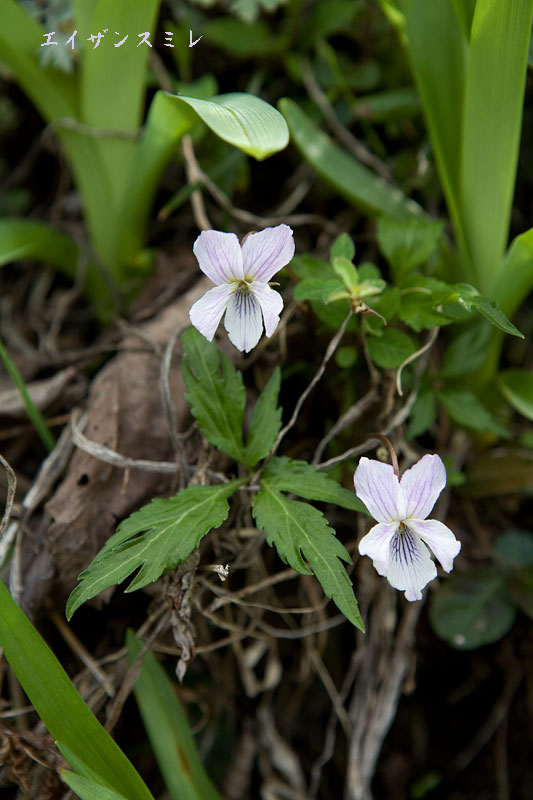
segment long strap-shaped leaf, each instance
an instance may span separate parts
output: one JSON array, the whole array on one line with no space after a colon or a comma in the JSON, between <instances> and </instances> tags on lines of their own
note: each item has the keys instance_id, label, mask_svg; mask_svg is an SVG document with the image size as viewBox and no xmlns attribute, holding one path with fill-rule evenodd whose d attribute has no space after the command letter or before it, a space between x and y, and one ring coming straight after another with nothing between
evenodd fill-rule
<instances>
[{"instance_id":1,"label":"long strap-shaped leaf","mask_svg":"<svg viewBox=\"0 0 533 800\"><path fill-rule=\"evenodd\" d=\"M512 205L521 128L522 110L533 7L533 0L477 0L472 27L465 93L463 124L463 145L461 169L461 202L466 240L474 267L477 288L484 293L488 292L506 246Z\"/></svg>"},{"instance_id":2,"label":"long strap-shaped leaf","mask_svg":"<svg viewBox=\"0 0 533 800\"><path fill-rule=\"evenodd\" d=\"M56 657L12 598L4 584L0 580L0 644L14 672L37 712L53 737L63 743L99 777L101 783L129 800L153 800L152 796L139 775L115 742L100 724L78 694Z\"/></svg>"}]
</instances>

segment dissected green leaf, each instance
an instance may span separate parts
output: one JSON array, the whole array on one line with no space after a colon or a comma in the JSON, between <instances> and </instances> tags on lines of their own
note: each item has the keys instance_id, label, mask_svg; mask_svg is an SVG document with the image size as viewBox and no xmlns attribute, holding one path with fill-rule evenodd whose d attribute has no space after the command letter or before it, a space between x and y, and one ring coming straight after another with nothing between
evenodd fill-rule
<instances>
[{"instance_id":1,"label":"dissected green leaf","mask_svg":"<svg viewBox=\"0 0 533 800\"><path fill-rule=\"evenodd\" d=\"M153 800L152 796L134 767L83 701L55 656L23 612L15 603L4 584L0 580L0 647L29 699L53 738L65 744L78 761L82 760L101 783L129 800Z\"/></svg>"},{"instance_id":2,"label":"dissected green leaf","mask_svg":"<svg viewBox=\"0 0 533 800\"><path fill-rule=\"evenodd\" d=\"M405 218L422 214L422 210L414 201L410 200L396 187L392 186L333 143L292 100L283 97L278 104L288 123L292 140L303 156L326 181L349 202L373 216L387 215L393 217Z\"/></svg>"},{"instance_id":3,"label":"dissected green leaf","mask_svg":"<svg viewBox=\"0 0 533 800\"><path fill-rule=\"evenodd\" d=\"M142 666L134 688L135 697L153 750L165 782L166 788L172 800L221 800L220 796L211 782L199 757L186 715L179 701L174 688L166 673L151 653L146 653L143 659ZM131 631L127 631L128 660L131 664L142 650L143 642Z\"/></svg>"},{"instance_id":4,"label":"dissected green leaf","mask_svg":"<svg viewBox=\"0 0 533 800\"><path fill-rule=\"evenodd\" d=\"M529 371L525 369L507 369L500 373L498 377L498 384L504 396L513 407L526 418L533 420L533 374Z\"/></svg>"},{"instance_id":5,"label":"dissected green leaf","mask_svg":"<svg viewBox=\"0 0 533 800\"><path fill-rule=\"evenodd\" d=\"M271 485L268 480L263 479L259 493L255 497L253 503L253 514L259 528L264 531L268 543L275 546L281 559L299 573L308 574L314 573L320 582L326 595L332 598L338 607L351 623L362 631L364 628L350 580L341 561L352 563L349 554L335 536L335 532L330 528L323 514L309 504L287 498ZM305 558L311 566L311 571L304 560Z\"/></svg>"},{"instance_id":6,"label":"dissected green leaf","mask_svg":"<svg viewBox=\"0 0 533 800\"><path fill-rule=\"evenodd\" d=\"M138 569L138 573L125 591L133 591L149 584L187 558L209 531L220 526L226 520L229 510L228 499L244 481L235 480L218 486L191 486L169 499L156 499L131 515L120 524L115 534L109 539L90 565L79 577L80 582L70 595L67 603L66 614L69 620L80 605L106 588L120 583Z\"/></svg>"},{"instance_id":7,"label":"dissected green leaf","mask_svg":"<svg viewBox=\"0 0 533 800\"><path fill-rule=\"evenodd\" d=\"M430 620L435 633L456 649L467 650L476 648L496 641L506 634L513 624L516 614L516 610L507 593L502 578L493 567L482 567L459 573L453 573L450 578L440 584L431 601L430 608Z\"/></svg>"},{"instance_id":8,"label":"dissected green leaf","mask_svg":"<svg viewBox=\"0 0 533 800\"><path fill-rule=\"evenodd\" d=\"M267 480L270 486L274 489L293 493L310 500L334 503L344 508L368 514L367 509L354 493L341 486L334 480L328 477L325 472L318 470L313 466L304 461L291 459L286 457L274 457L267 465L263 473L263 478Z\"/></svg>"},{"instance_id":9,"label":"dissected green leaf","mask_svg":"<svg viewBox=\"0 0 533 800\"><path fill-rule=\"evenodd\" d=\"M190 404L192 413L202 432L211 443L236 460L245 463L245 451L242 435L246 397L241 373L237 371L227 356L219 352L214 342L210 342L192 326L184 332L182 338L184 353L182 364L182 373L188 392L186 398Z\"/></svg>"},{"instance_id":10,"label":"dissected green leaf","mask_svg":"<svg viewBox=\"0 0 533 800\"><path fill-rule=\"evenodd\" d=\"M383 217L378 220L377 231L377 240L381 251L391 266L397 281L401 280L407 273L426 263L437 248L443 229L443 223L420 218L421 219L400 220Z\"/></svg>"},{"instance_id":11,"label":"dissected green leaf","mask_svg":"<svg viewBox=\"0 0 533 800\"><path fill-rule=\"evenodd\" d=\"M398 367L411 355L416 352L418 348L413 339L407 334L402 331L391 328L384 328L380 336L373 336L368 338L368 348L371 358L378 366L389 369L393 369Z\"/></svg>"},{"instance_id":12,"label":"dissected green leaf","mask_svg":"<svg viewBox=\"0 0 533 800\"><path fill-rule=\"evenodd\" d=\"M417 332L425 329L429 329L449 324L452 320L446 315L436 308L440 308L439 293L435 293L422 289L419 291L413 289L408 292L401 293L398 315L403 322Z\"/></svg>"},{"instance_id":13,"label":"dissected green leaf","mask_svg":"<svg viewBox=\"0 0 533 800\"><path fill-rule=\"evenodd\" d=\"M275 442L281 426L281 419L282 409L277 404L281 379L281 368L276 367L254 407L250 420L250 431L247 439L244 463L252 467L261 459L266 457L270 452Z\"/></svg>"},{"instance_id":14,"label":"dissected green leaf","mask_svg":"<svg viewBox=\"0 0 533 800\"><path fill-rule=\"evenodd\" d=\"M438 398L446 408L451 418L457 423L471 429L484 432L491 432L504 437L508 436L507 430L499 424L481 403L473 392L465 389L445 388L436 393Z\"/></svg>"}]
</instances>

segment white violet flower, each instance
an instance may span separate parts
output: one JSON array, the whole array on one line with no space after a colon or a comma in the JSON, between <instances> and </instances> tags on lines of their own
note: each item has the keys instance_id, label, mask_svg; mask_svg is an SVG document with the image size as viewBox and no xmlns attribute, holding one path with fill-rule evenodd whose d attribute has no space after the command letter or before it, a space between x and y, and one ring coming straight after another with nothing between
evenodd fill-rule
<instances>
[{"instance_id":1,"label":"white violet flower","mask_svg":"<svg viewBox=\"0 0 533 800\"><path fill-rule=\"evenodd\" d=\"M191 323L211 342L221 318L225 312L224 324L230 340L239 350L248 352L259 342L264 326L266 335L270 337L278 325L283 303L281 295L269 286L268 281L283 267L291 261L295 249L292 229L284 224L247 235L241 247L236 234L211 230L202 232L195 242L193 249L201 270L216 285L191 307L190 314Z\"/></svg>"},{"instance_id":2,"label":"white violet flower","mask_svg":"<svg viewBox=\"0 0 533 800\"><path fill-rule=\"evenodd\" d=\"M447 573L453 568L453 561L461 549L461 545L449 528L439 521L427 518L446 483L446 470L439 455L426 455L399 478L391 465L362 457L354 475L355 492L378 523L364 536L359 545L359 554L370 556L378 573L386 578L394 588L405 591L405 597L410 601L422 599L421 591L437 574L436 567L430 556L429 547Z\"/></svg>"}]
</instances>

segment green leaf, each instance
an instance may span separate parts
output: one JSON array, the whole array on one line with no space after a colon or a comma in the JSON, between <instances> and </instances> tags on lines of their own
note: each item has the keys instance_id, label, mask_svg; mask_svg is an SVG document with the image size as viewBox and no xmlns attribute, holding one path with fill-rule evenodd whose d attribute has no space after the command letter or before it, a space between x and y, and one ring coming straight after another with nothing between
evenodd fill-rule
<instances>
[{"instance_id":1,"label":"green leaf","mask_svg":"<svg viewBox=\"0 0 533 800\"><path fill-rule=\"evenodd\" d=\"M276 367L260 396L253 410L250 421L250 431L246 445L245 464L252 467L261 459L266 457L271 451L281 427L282 408L277 406L281 377L281 368Z\"/></svg>"},{"instance_id":2,"label":"green leaf","mask_svg":"<svg viewBox=\"0 0 533 800\"><path fill-rule=\"evenodd\" d=\"M533 286L533 227L514 239L505 257L502 261L488 293L493 298L497 298L503 312L509 316L512 316L522 301L526 298Z\"/></svg>"},{"instance_id":3,"label":"green leaf","mask_svg":"<svg viewBox=\"0 0 533 800\"><path fill-rule=\"evenodd\" d=\"M399 318L407 325L417 332L423 330L445 325L450 323L450 318L436 309L440 304L438 297L433 292L419 291L413 290L404 293L400 292L400 305L398 311Z\"/></svg>"},{"instance_id":4,"label":"green leaf","mask_svg":"<svg viewBox=\"0 0 533 800\"><path fill-rule=\"evenodd\" d=\"M347 289L351 289L357 286L358 282L358 275L356 269L353 264L348 258L336 256L332 259L332 263L334 271Z\"/></svg>"},{"instance_id":5,"label":"green leaf","mask_svg":"<svg viewBox=\"0 0 533 800\"><path fill-rule=\"evenodd\" d=\"M455 573L448 579L440 584L430 603L430 620L435 633L456 649L469 650L497 641L510 630L516 615L516 610L509 598L502 579L493 567L483 567L460 573Z\"/></svg>"},{"instance_id":6,"label":"green leaf","mask_svg":"<svg viewBox=\"0 0 533 800\"><path fill-rule=\"evenodd\" d=\"M80 582L72 592L67 602L66 615L69 620L77 608L107 587L121 583L136 570L141 569L125 591L129 592L141 588L154 581L186 559L209 531L220 526L226 520L229 510L228 499L245 480L241 479L217 486L191 486L170 499L155 499L120 523L115 534L109 539L90 565L79 577Z\"/></svg>"},{"instance_id":7,"label":"green leaf","mask_svg":"<svg viewBox=\"0 0 533 800\"><path fill-rule=\"evenodd\" d=\"M460 176L461 193L460 205L463 218L466 242L476 275L475 285L486 294L498 269L507 241L514 189L521 131L522 114L529 42L533 10L533 0L477 0L471 30L469 54L467 64L462 125L459 132L462 142L462 154ZM460 107L459 97L453 102Z\"/></svg>"},{"instance_id":8,"label":"green leaf","mask_svg":"<svg viewBox=\"0 0 533 800\"><path fill-rule=\"evenodd\" d=\"M419 394L411 410L409 418L409 422L407 430L407 438L412 439L426 432L437 419L437 406L434 394L430 391Z\"/></svg>"},{"instance_id":9,"label":"green leaf","mask_svg":"<svg viewBox=\"0 0 533 800\"><path fill-rule=\"evenodd\" d=\"M519 338L524 338L524 336L507 318L500 308L497 302L479 294L477 290L468 284L455 284L458 295L459 302L469 310L475 309L483 316L489 320L494 326L506 332Z\"/></svg>"},{"instance_id":10,"label":"green leaf","mask_svg":"<svg viewBox=\"0 0 533 800\"><path fill-rule=\"evenodd\" d=\"M459 178L460 174L462 115L467 53L467 45L452 3L448 0L403 0L410 59L423 106L448 207L454 223L457 235L465 260L465 269L469 269L470 265L464 240L463 221L460 205Z\"/></svg>"},{"instance_id":11,"label":"green leaf","mask_svg":"<svg viewBox=\"0 0 533 800\"><path fill-rule=\"evenodd\" d=\"M51 68L43 68L39 63L40 46L44 39L45 30L19 3L12 0L0 0L0 18L2 22L0 29L0 51L2 55L2 62L12 70L18 83L47 122L66 116L72 117L76 115L78 101L74 75L68 75Z\"/></svg>"},{"instance_id":12,"label":"green leaf","mask_svg":"<svg viewBox=\"0 0 533 800\"><path fill-rule=\"evenodd\" d=\"M380 336L373 336L368 338L368 347L371 358L378 366L388 369L393 369L398 367L411 355L418 349L417 345L410 336L402 331L391 328L385 328L382 332Z\"/></svg>"},{"instance_id":13,"label":"green leaf","mask_svg":"<svg viewBox=\"0 0 533 800\"><path fill-rule=\"evenodd\" d=\"M519 568L525 566L533 566L533 535L530 531L520 530L508 530L498 536L494 548L495 553L499 561L507 568Z\"/></svg>"},{"instance_id":14,"label":"green leaf","mask_svg":"<svg viewBox=\"0 0 533 800\"><path fill-rule=\"evenodd\" d=\"M18 390L26 410L27 415L44 446L49 452L53 451L56 443L53 435L47 425L46 421L27 388L25 382L16 365L11 358L0 336L0 361L4 366L8 374Z\"/></svg>"},{"instance_id":15,"label":"green leaf","mask_svg":"<svg viewBox=\"0 0 533 800\"><path fill-rule=\"evenodd\" d=\"M503 394L512 407L528 419L533 420L533 375L529 370L521 369L507 369L500 373L498 377L498 384Z\"/></svg>"},{"instance_id":16,"label":"green leaf","mask_svg":"<svg viewBox=\"0 0 533 800\"><path fill-rule=\"evenodd\" d=\"M304 158L318 173L325 180L350 203L373 216L387 215L391 217L406 218L421 215L423 211L414 201L410 200L397 188L387 183L338 147L327 135L322 132L292 100L283 97L278 104L288 124L292 140Z\"/></svg>"},{"instance_id":17,"label":"green leaf","mask_svg":"<svg viewBox=\"0 0 533 800\"><path fill-rule=\"evenodd\" d=\"M443 229L443 223L422 219L399 220L383 217L378 221L377 230L377 239L380 250L390 264L397 282L401 281L406 274L427 262L431 255L436 251Z\"/></svg>"},{"instance_id":18,"label":"green leaf","mask_svg":"<svg viewBox=\"0 0 533 800\"><path fill-rule=\"evenodd\" d=\"M191 734L187 717L179 701L174 687L164 670L151 653L146 653L143 659L141 670L135 685L134 692L147 734L165 782L166 789L172 800L221 800L220 796L211 782L202 764L193 738ZM138 656L142 649L143 643L132 631L127 631L128 660L131 664Z\"/></svg>"},{"instance_id":19,"label":"green leaf","mask_svg":"<svg viewBox=\"0 0 533 800\"><path fill-rule=\"evenodd\" d=\"M71 238L43 223L31 220L11 219L0 219L0 267L11 262L21 260L34 260L56 266L70 278L75 279L78 256L78 248Z\"/></svg>"},{"instance_id":20,"label":"green leaf","mask_svg":"<svg viewBox=\"0 0 533 800\"><path fill-rule=\"evenodd\" d=\"M326 595L334 600L339 609L355 627L364 630L364 628L350 580L341 561L351 563L350 555L338 540L321 512L308 504L288 498L275 489L268 480L262 479L260 492L255 497L253 503L253 514L259 529L265 532L267 543L275 546L281 559L302 574L312 574L304 560L306 558L319 581Z\"/></svg>"},{"instance_id":21,"label":"green leaf","mask_svg":"<svg viewBox=\"0 0 533 800\"><path fill-rule=\"evenodd\" d=\"M267 465L263 473L263 478L268 480L270 486L274 489L293 493L310 500L333 503L343 508L367 514L369 513L364 505L357 497L354 492L348 490L341 486L334 480L328 477L325 472L318 470L313 466L304 461L291 459L287 457L275 457Z\"/></svg>"},{"instance_id":22,"label":"green leaf","mask_svg":"<svg viewBox=\"0 0 533 800\"><path fill-rule=\"evenodd\" d=\"M510 530L500 535L496 541L494 549L497 564L502 572L508 592L519 609L533 620L533 535L530 531Z\"/></svg>"},{"instance_id":23,"label":"green leaf","mask_svg":"<svg viewBox=\"0 0 533 800\"><path fill-rule=\"evenodd\" d=\"M336 257L344 258L351 262L354 259L356 250L352 239L346 232L337 237L330 250L330 260L332 264Z\"/></svg>"},{"instance_id":24,"label":"green leaf","mask_svg":"<svg viewBox=\"0 0 533 800\"><path fill-rule=\"evenodd\" d=\"M246 397L241 373L237 371L227 356L219 352L213 342L209 342L192 326L184 332L182 338L184 353L182 364L182 373L188 392L186 398L190 404L192 413L202 432L211 443L236 460L245 463L245 451L242 435Z\"/></svg>"},{"instance_id":25,"label":"green leaf","mask_svg":"<svg viewBox=\"0 0 533 800\"><path fill-rule=\"evenodd\" d=\"M453 340L445 351L441 368L439 373L442 378L452 379L476 372L485 362L491 341L491 327L483 320L479 320L461 332Z\"/></svg>"},{"instance_id":26,"label":"green leaf","mask_svg":"<svg viewBox=\"0 0 533 800\"><path fill-rule=\"evenodd\" d=\"M437 392L437 396L447 410L451 418L457 423L471 429L484 432L491 432L504 437L509 435L506 429L497 422L481 403L473 392L463 389L446 388Z\"/></svg>"},{"instance_id":27,"label":"green leaf","mask_svg":"<svg viewBox=\"0 0 533 800\"><path fill-rule=\"evenodd\" d=\"M0 645L8 661L29 699L53 738L65 744L78 760L84 762L101 783L129 800L153 800L152 796L131 763L96 718L83 701L55 656L23 612L15 603L4 584L0 580Z\"/></svg>"},{"instance_id":28,"label":"green leaf","mask_svg":"<svg viewBox=\"0 0 533 800\"><path fill-rule=\"evenodd\" d=\"M173 101L186 104L195 111L199 118L220 138L258 160L263 160L286 147L289 140L289 131L283 116L273 107L259 98L245 93L230 93L217 96L208 101L195 98L172 95L167 96Z\"/></svg>"},{"instance_id":29,"label":"green leaf","mask_svg":"<svg viewBox=\"0 0 533 800\"><path fill-rule=\"evenodd\" d=\"M82 800L128 800L121 794L119 794L108 787L89 778L83 777L67 770L61 770L61 774L62 778L72 791Z\"/></svg>"}]
</instances>

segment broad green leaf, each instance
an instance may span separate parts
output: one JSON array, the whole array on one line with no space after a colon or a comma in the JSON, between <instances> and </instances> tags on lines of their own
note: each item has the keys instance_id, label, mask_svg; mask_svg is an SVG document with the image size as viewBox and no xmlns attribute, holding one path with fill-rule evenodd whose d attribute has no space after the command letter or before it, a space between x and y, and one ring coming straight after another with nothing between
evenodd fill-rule
<instances>
[{"instance_id":1,"label":"broad green leaf","mask_svg":"<svg viewBox=\"0 0 533 800\"><path fill-rule=\"evenodd\" d=\"M156 499L131 515L118 526L117 531L105 544L88 568L79 575L80 582L72 592L67 602L66 615L69 620L77 608L106 588L120 583L138 569L137 575L129 585L125 592L134 591L154 581L186 559L210 530L218 527L226 520L229 510L228 499L244 481L235 480L218 486L191 486L170 499Z\"/></svg>"},{"instance_id":2,"label":"broad green leaf","mask_svg":"<svg viewBox=\"0 0 533 800\"><path fill-rule=\"evenodd\" d=\"M425 329L429 329L449 324L452 320L447 315L436 309L441 306L441 301L439 301L438 293L428 292L427 290L414 288L409 291L400 291L400 304L397 312L400 319L407 325L417 332Z\"/></svg>"},{"instance_id":3,"label":"broad green leaf","mask_svg":"<svg viewBox=\"0 0 533 800\"><path fill-rule=\"evenodd\" d=\"M208 100L157 91L152 101L143 134L138 144L131 167L120 216L123 230L119 232L118 251L123 261L133 258L142 246L149 212L163 170L173 155L182 136L201 120L220 138L257 159L262 160L284 148L288 142L288 130L284 120L277 110L259 98L245 93L235 93L216 96Z\"/></svg>"},{"instance_id":4,"label":"broad green leaf","mask_svg":"<svg viewBox=\"0 0 533 800\"><path fill-rule=\"evenodd\" d=\"M481 403L473 392L465 389L444 388L437 393L437 397L445 407L453 421L468 428L484 432L491 432L504 437L509 435L506 429L497 422Z\"/></svg>"},{"instance_id":5,"label":"broad green leaf","mask_svg":"<svg viewBox=\"0 0 533 800\"><path fill-rule=\"evenodd\" d=\"M409 53L416 82L421 98L445 195L465 260L465 269L469 270L469 261L464 242L463 221L459 194L462 116L467 50L467 45L451 0L406 0L403 4Z\"/></svg>"},{"instance_id":6,"label":"broad green leaf","mask_svg":"<svg viewBox=\"0 0 533 800\"><path fill-rule=\"evenodd\" d=\"M182 338L184 353L182 368L183 377L188 391L186 398L190 404L192 413L202 432L211 443L236 460L245 463L245 451L242 435L246 397L241 373L237 371L227 356L219 352L213 342L209 342L192 326L184 332Z\"/></svg>"},{"instance_id":7,"label":"broad green leaf","mask_svg":"<svg viewBox=\"0 0 533 800\"><path fill-rule=\"evenodd\" d=\"M409 272L426 263L432 254L436 251L443 228L443 223L424 219L400 220L383 217L378 221L377 230L377 240L381 251L391 266L397 282L401 282L402 278Z\"/></svg>"},{"instance_id":8,"label":"broad green leaf","mask_svg":"<svg viewBox=\"0 0 533 800\"><path fill-rule=\"evenodd\" d=\"M344 258L351 262L354 259L356 250L352 239L346 232L337 237L330 250L330 260L333 264L334 259L338 257Z\"/></svg>"},{"instance_id":9,"label":"broad green leaf","mask_svg":"<svg viewBox=\"0 0 533 800\"><path fill-rule=\"evenodd\" d=\"M411 410L407 432L407 438L412 439L426 432L437 419L437 406L434 394L429 391L419 394Z\"/></svg>"},{"instance_id":10,"label":"broad green leaf","mask_svg":"<svg viewBox=\"0 0 533 800\"><path fill-rule=\"evenodd\" d=\"M135 696L149 740L165 782L166 788L172 800L222 800L211 782L199 757L186 715L179 701L174 688L166 673L151 653L147 653L144 657L140 673L134 688ZM132 631L127 631L128 660L131 664L141 652L143 644Z\"/></svg>"},{"instance_id":11,"label":"broad green leaf","mask_svg":"<svg viewBox=\"0 0 533 800\"><path fill-rule=\"evenodd\" d=\"M516 610L509 598L502 579L493 567L483 567L460 573L454 573L445 581L441 582L430 603L430 620L435 633L456 649L469 650L497 641L510 630L516 615Z\"/></svg>"},{"instance_id":12,"label":"broad green leaf","mask_svg":"<svg viewBox=\"0 0 533 800\"><path fill-rule=\"evenodd\" d=\"M323 293L324 280L320 278L304 278L294 287L294 299L299 302L307 300L318 301L322 301Z\"/></svg>"},{"instance_id":13,"label":"broad green leaf","mask_svg":"<svg viewBox=\"0 0 533 800\"><path fill-rule=\"evenodd\" d=\"M129 800L123 796L125 795L119 794L108 787L89 778L87 778L66 770L61 770L61 776L70 789L82 800Z\"/></svg>"},{"instance_id":14,"label":"broad green leaf","mask_svg":"<svg viewBox=\"0 0 533 800\"><path fill-rule=\"evenodd\" d=\"M444 354L442 365L439 373L442 378L451 379L474 373L484 364L491 341L492 333L491 326L484 320L478 320L456 336L448 346Z\"/></svg>"},{"instance_id":15,"label":"broad green leaf","mask_svg":"<svg viewBox=\"0 0 533 800\"><path fill-rule=\"evenodd\" d=\"M100 776L100 782L129 800L153 800L152 796L133 766L83 701L55 656L26 616L13 600L4 584L0 580L0 645L12 669L32 704L53 738L61 742L96 775Z\"/></svg>"},{"instance_id":16,"label":"broad green leaf","mask_svg":"<svg viewBox=\"0 0 533 800\"><path fill-rule=\"evenodd\" d=\"M276 367L255 405L250 420L250 430L246 444L245 463L252 468L261 459L266 457L271 451L281 427L281 419L282 409L277 404L280 386L281 376L280 368Z\"/></svg>"},{"instance_id":17,"label":"broad green leaf","mask_svg":"<svg viewBox=\"0 0 533 800\"><path fill-rule=\"evenodd\" d=\"M260 492L255 497L253 503L253 514L259 529L265 532L267 543L275 546L281 559L302 574L315 574L327 596L333 599L340 610L355 627L364 630L363 624L350 581L342 562L352 563L349 554L336 537L323 515L311 505L290 499L271 486L268 480L262 479ZM310 563L311 571L305 562L304 558Z\"/></svg>"},{"instance_id":18,"label":"broad green leaf","mask_svg":"<svg viewBox=\"0 0 533 800\"><path fill-rule=\"evenodd\" d=\"M71 279L75 278L78 256L78 248L71 238L44 223L31 220L11 219L0 219L0 267L6 264L23 259L40 261L57 267Z\"/></svg>"},{"instance_id":19,"label":"broad green leaf","mask_svg":"<svg viewBox=\"0 0 533 800\"><path fill-rule=\"evenodd\" d=\"M529 41L533 11L533 0L477 0L471 31L466 77L462 126L457 132L462 138L461 185L460 204L467 246L474 268L477 286L485 295L490 288L506 246L511 212L521 131L522 113Z\"/></svg>"},{"instance_id":20,"label":"broad green leaf","mask_svg":"<svg viewBox=\"0 0 533 800\"><path fill-rule=\"evenodd\" d=\"M278 104L288 124L292 140L304 158L309 162L322 178L332 185L334 189L353 205L373 216L385 215L397 218L406 218L421 215L423 211L414 201L410 200L396 187L390 185L341 149L313 123L311 119L289 98L282 98Z\"/></svg>"},{"instance_id":21,"label":"broad green leaf","mask_svg":"<svg viewBox=\"0 0 533 800\"><path fill-rule=\"evenodd\" d=\"M368 514L366 507L357 497L354 492L347 490L325 474L306 462L285 457L275 457L267 465L263 473L263 478L268 481L269 485L276 490L290 492L310 500L334 503L343 508Z\"/></svg>"},{"instance_id":22,"label":"broad green leaf","mask_svg":"<svg viewBox=\"0 0 533 800\"><path fill-rule=\"evenodd\" d=\"M497 563L502 572L508 592L516 605L531 619L533 618L533 535L530 531L510 530L500 535L496 541L494 549Z\"/></svg>"},{"instance_id":23,"label":"broad green leaf","mask_svg":"<svg viewBox=\"0 0 533 800\"><path fill-rule=\"evenodd\" d=\"M290 263L290 270L301 280L313 278L324 279L333 276L331 265L326 260L318 258L310 254L297 254Z\"/></svg>"},{"instance_id":24,"label":"broad green leaf","mask_svg":"<svg viewBox=\"0 0 533 800\"><path fill-rule=\"evenodd\" d=\"M498 384L504 396L513 407L526 418L533 420L533 372L523 369L507 369L500 373L498 377Z\"/></svg>"},{"instance_id":25,"label":"broad green leaf","mask_svg":"<svg viewBox=\"0 0 533 800\"><path fill-rule=\"evenodd\" d=\"M398 367L411 355L418 349L417 345L411 337L402 331L391 328L384 328L380 336L373 336L368 338L368 347L371 358L378 366L388 369L393 369Z\"/></svg>"},{"instance_id":26,"label":"broad green leaf","mask_svg":"<svg viewBox=\"0 0 533 800\"><path fill-rule=\"evenodd\" d=\"M214 97L209 100L201 100L196 98L173 95L168 95L169 99L179 104L185 104L194 110L200 119L220 138L259 160L263 160L286 147L289 140L289 131L283 116L273 107L259 98L245 93L230 93Z\"/></svg>"},{"instance_id":27,"label":"broad green leaf","mask_svg":"<svg viewBox=\"0 0 533 800\"><path fill-rule=\"evenodd\" d=\"M517 568L525 566L533 566L533 533L525 530L508 530L498 536L494 547L494 551L498 559L504 566L512 568Z\"/></svg>"}]
</instances>

